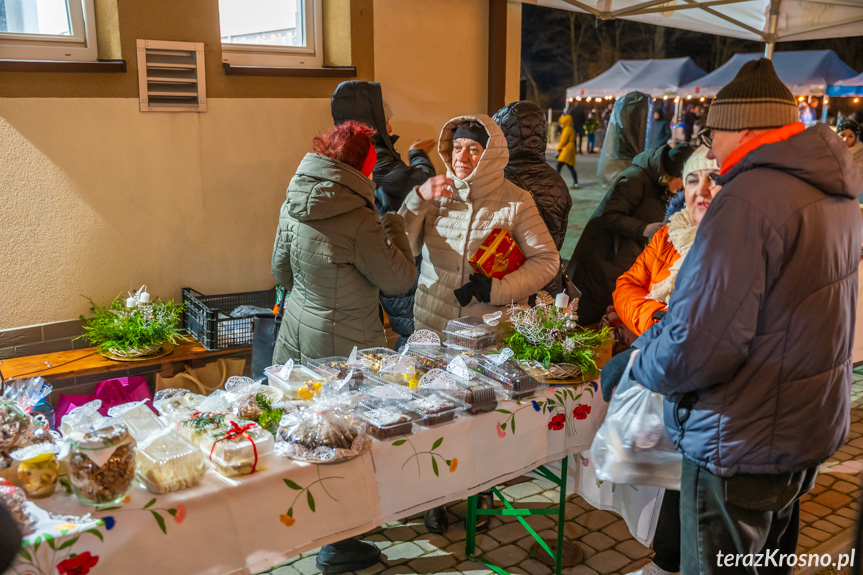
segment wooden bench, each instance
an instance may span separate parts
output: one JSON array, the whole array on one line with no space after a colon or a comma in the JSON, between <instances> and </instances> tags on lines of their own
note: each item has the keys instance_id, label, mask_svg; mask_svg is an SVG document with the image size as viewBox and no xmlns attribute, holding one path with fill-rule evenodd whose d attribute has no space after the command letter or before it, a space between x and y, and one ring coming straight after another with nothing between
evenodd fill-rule
<instances>
[{"instance_id":1,"label":"wooden bench","mask_svg":"<svg viewBox=\"0 0 863 575\"><path fill-rule=\"evenodd\" d=\"M158 358L127 362L112 360L105 357L94 348L87 348L21 357L0 361L0 369L7 380L40 376L49 381L53 381L95 374L107 373L157 365L162 365L162 376L173 376L174 371L170 364L195 360L201 360L223 356L249 353L252 347L237 347L213 351L207 350L195 340L178 344L170 354Z\"/></svg>"}]
</instances>

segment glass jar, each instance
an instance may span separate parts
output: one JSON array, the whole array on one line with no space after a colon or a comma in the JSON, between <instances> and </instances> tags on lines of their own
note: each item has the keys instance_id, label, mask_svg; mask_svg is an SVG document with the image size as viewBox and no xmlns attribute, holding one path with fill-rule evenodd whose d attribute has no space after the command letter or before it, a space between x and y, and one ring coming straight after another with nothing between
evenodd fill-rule
<instances>
[{"instance_id":1,"label":"glass jar","mask_svg":"<svg viewBox=\"0 0 863 575\"><path fill-rule=\"evenodd\" d=\"M70 437L69 479L74 493L83 504L96 506L113 504L121 501L128 492L135 474L135 465L136 445L125 425L116 421L105 420L102 425L84 433L77 432Z\"/></svg>"},{"instance_id":2,"label":"glass jar","mask_svg":"<svg viewBox=\"0 0 863 575\"><path fill-rule=\"evenodd\" d=\"M56 447L50 443L37 443L15 451L11 454L13 459L19 461L17 472L21 486L30 498L38 498L50 496L55 490L59 475L59 463L56 457Z\"/></svg>"},{"instance_id":3,"label":"glass jar","mask_svg":"<svg viewBox=\"0 0 863 575\"><path fill-rule=\"evenodd\" d=\"M13 447L23 438L29 427L30 422L28 417L20 407L11 401L7 400L0 400L0 451L6 451Z\"/></svg>"}]
</instances>

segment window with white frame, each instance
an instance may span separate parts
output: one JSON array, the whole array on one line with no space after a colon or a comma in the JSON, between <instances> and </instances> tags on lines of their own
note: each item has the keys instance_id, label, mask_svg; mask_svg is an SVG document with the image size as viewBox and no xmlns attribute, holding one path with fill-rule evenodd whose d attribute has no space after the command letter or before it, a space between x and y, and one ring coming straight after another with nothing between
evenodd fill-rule
<instances>
[{"instance_id":1,"label":"window with white frame","mask_svg":"<svg viewBox=\"0 0 863 575\"><path fill-rule=\"evenodd\" d=\"M321 0L219 0L220 20L223 61L238 66L307 67L321 67L323 63Z\"/></svg>"},{"instance_id":2,"label":"window with white frame","mask_svg":"<svg viewBox=\"0 0 863 575\"><path fill-rule=\"evenodd\" d=\"M93 0L0 0L0 59L94 61L98 57L95 31L96 27Z\"/></svg>"}]
</instances>

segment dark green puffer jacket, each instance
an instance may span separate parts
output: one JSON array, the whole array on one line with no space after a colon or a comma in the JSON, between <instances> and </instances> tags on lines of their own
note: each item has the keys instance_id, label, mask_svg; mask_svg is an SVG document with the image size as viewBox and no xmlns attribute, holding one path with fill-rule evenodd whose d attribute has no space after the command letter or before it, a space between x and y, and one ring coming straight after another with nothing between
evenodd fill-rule
<instances>
[{"instance_id":1,"label":"dark green puffer jacket","mask_svg":"<svg viewBox=\"0 0 863 575\"><path fill-rule=\"evenodd\" d=\"M310 153L305 156L287 189L287 198L282 207L272 260L274 278L290 292L274 353L274 363L283 363L289 358L304 362L309 359L349 354L353 347L386 346L386 341L379 311L379 290L387 294L403 293L413 285L415 277L414 262L400 215L387 214L381 219L375 211L373 182L353 167L321 155Z\"/></svg>"}]
</instances>

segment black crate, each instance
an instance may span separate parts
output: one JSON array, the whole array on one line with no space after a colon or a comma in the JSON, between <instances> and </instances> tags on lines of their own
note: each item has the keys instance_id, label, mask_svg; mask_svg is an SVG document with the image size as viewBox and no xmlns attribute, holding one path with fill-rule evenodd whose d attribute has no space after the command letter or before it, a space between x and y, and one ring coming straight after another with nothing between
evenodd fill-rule
<instances>
[{"instance_id":1,"label":"black crate","mask_svg":"<svg viewBox=\"0 0 863 575\"><path fill-rule=\"evenodd\" d=\"M250 346L252 342L252 331L253 317L239 318L230 318L230 312L240 305L251 305L270 309L275 303L276 293L274 289L259 291L207 296L191 288L183 288L182 295L186 307L183 316L183 323L186 330L206 349L211 350Z\"/></svg>"}]
</instances>

